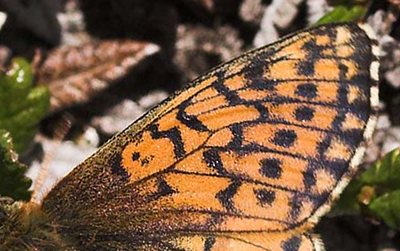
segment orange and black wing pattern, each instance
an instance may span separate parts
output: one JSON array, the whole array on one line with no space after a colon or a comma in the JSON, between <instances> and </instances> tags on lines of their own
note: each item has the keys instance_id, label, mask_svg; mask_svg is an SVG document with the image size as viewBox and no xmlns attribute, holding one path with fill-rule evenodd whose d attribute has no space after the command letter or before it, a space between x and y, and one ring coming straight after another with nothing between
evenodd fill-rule
<instances>
[{"instance_id":1,"label":"orange and black wing pattern","mask_svg":"<svg viewBox=\"0 0 400 251\"><path fill-rule=\"evenodd\" d=\"M369 26L355 24L338 24L321 26L297 33L265 47L255 50L218 67L196 80L184 90L159 105L110 141L96 153L76 168L53 189L43 201L43 208L54 215L54 221L62 227L62 235L79 241L78 250L112 250L233 251L246 250L301 251L324 250L321 241L310 231L345 186L358 165L365 150L366 141L371 135L375 124L378 101L378 47Z\"/></svg>"}]
</instances>

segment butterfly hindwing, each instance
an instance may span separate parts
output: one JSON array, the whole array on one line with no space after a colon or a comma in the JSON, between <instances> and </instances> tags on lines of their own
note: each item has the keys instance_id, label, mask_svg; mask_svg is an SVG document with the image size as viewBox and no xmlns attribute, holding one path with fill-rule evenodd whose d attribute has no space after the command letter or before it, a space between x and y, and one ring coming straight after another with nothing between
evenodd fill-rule
<instances>
[{"instance_id":1,"label":"butterfly hindwing","mask_svg":"<svg viewBox=\"0 0 400 251\"><path fill-rule=\"evenodd\" d=\"M115 137L96 153L76 168L54 188L44 200L43 207L54 214L58 222L65 226L64 233L80 239L84 250L101 249L122 238L127 245L139 247L143 250L189 250L261 250L304 251L321 250L321 245L307 233L329 207L332 201L341 191L363 155L365 140L370 136L374 124L377 101L377 47L365 27L355 24L322 26L298 33L263 48L255 50L215 69L196 80L188 87L153 110ZM68 226L68 216L75 219L74 226ZM96 236L89 236L89 229L95 228Z\"/></svg>"}]
</instances>

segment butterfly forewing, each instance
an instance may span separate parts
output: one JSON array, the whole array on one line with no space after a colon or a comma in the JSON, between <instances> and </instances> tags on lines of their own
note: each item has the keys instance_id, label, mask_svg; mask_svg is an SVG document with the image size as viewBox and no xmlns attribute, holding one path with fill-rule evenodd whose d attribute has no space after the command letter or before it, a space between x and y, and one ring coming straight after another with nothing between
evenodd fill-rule
<instances>
[{"instance_id":1,"label":"butterfly forewing","mask_svg":"<svg viewBox=\"0 0 400 251\"><path fill-rule=\"evenodd\" d=\"M118 247L122 250L130 250L134 247L141 250L213 250L264 250L301 251L320 250L322 245L308 232L342 189L360 161L366 139L370 136L374 122L377 100L377 46L365 27L354 24L322 26L298 33L268 46L251 52L217 68L196 80L185 90L166 101L114 138L102 149L76 168L53 189L43 202L44 208L55 214L58 222L64 226L63 233L78 239L86 251L110 247ZM67 225L69 216L75 219L74 225Z\"/></svg>"}]
</instances>

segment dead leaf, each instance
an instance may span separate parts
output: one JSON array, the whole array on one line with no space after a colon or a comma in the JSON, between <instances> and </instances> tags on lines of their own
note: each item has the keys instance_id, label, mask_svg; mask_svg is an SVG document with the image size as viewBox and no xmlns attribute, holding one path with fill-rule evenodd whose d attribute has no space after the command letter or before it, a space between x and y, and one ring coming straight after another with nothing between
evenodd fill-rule
<instances>
[{"instance_id":1,"label":"dead leaf","mask_svg":"<svg viewBox=\"0 0 400 251\"><path fill-rule=\"evenodd\" d=\"M38 83L48 85L51 95L51 105L50 112L54 112L61 109L78 103L82 103L88 100L115 82L126 74L132 67L136 65L142 60L158 51L159 47L155 44L130 40L106 40L100 41L96 40L84 44L80 46L71 46L58 48L50 52L50 53L38 71Z\"/></svg>"}]
</instances>

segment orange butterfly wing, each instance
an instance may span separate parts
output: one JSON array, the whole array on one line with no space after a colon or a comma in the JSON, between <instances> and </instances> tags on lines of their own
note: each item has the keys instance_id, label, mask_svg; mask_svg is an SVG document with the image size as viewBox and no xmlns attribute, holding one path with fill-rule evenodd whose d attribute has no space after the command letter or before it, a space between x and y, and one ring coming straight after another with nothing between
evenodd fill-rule
<instances>
[{"instance_id":1,"label":"orange butterfly wing","mask_svg":"<svg viewBox=\"0 0 400 251\"><path fill-rule=\"evenodd\" d=\"M215 69L196 80L188 88L161 104L114 138L95 154L76 168L54 188L44 200L43 207L54 214L56 222L64 226L63 234L78 239L84 250L183 250L187 251L208 250L265 250L300 251L323 250L318 238L308 233L342 190L357 167L365 149L365 140L371 136L374 125L378 99L377 78L378 73L377 44L370 36L369 28L354 24L322 26L293 35L266 47L253 51Z\"/></svg>"}]
</instances>

